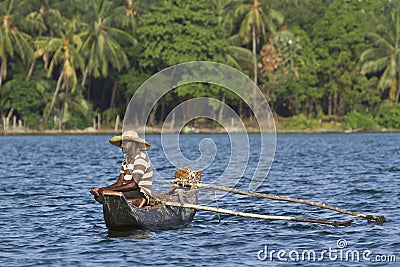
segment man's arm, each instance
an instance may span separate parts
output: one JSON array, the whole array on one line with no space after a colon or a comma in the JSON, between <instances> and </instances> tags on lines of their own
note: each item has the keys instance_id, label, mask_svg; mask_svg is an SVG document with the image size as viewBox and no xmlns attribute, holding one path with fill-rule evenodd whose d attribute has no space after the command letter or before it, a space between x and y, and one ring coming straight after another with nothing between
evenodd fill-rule
<instances>
[{"instance_id":1,"label":"man's arm","mask_svg":"<svg viewBox=\"0 0 400 267\"><path fill-rule=\"evenodd\" d=\"M110 189L116 191L124 192L134 190L138 188L138 184L135 182L138 180L140 180L141 176L141 175L134 174L133 176L132 174L132 179L130 183L123 184L119 185L116 185L111 188L104 188L106 189ZM138 176L140 177L135 177Z\"/></svg>"},{"instance_id":2,"label":"man's arm","mask_svg":"<svg viewBox=\"0 0 400 267\"><path fill-rule=\"evenodd\" d=\"M114 183L106 187L98 188L100 187L95 187L90 190L90 193L94 195L96 197L102 194L103 190L113 190L118 191L114 188L120 187L119 186L123 185L123 181L124 175L125 174L121 173L120 174L117 181Z\"/></svg>"},{"instance_id":3,"label":"man's arm","mask_svg":"<svg viewBox=\"0 0 400 267\"><path fill-rule=\"evenodd\" d=\"M115 183L104 188L102 189L116 190L115 188L119 186L123 185L123 179L124 175L125 174L121 173L120 174L117 181Z\"/></svg>"}]
</instances>

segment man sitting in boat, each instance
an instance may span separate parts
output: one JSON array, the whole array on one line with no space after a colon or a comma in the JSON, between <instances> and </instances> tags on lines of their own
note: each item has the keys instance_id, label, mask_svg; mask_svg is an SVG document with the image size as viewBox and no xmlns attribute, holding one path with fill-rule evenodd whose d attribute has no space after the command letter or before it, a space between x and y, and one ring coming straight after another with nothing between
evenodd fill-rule
<instances>
[{"instance_id":1,"label":"man sitting in boat","mask_svg":"<svg viewBox=\"0 0 400 267\"><path fill-rule=\"evenodd\" d=\"M120 136L115 136L109 140L110 143L121 148L126 157L123 161L118 179L115 183L109 186L102 188L95 187L90 191L98 202L98 196L107 191L115 191L122 192L129 201L136 206L142 207L148 204L152 188L152 179L153 171L148 156L143 151L150 150L150 144L138 136L137 132L130 130L125 132Z\"/></svg>"}]
</instances>

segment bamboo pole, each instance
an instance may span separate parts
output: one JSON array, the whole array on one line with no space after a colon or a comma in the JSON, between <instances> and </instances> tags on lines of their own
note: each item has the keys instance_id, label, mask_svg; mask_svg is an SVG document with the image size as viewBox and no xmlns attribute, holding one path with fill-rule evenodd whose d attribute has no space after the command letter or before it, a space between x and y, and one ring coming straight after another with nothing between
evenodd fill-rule
<instances>
[{"instance_id":1,"label":"bamboo pole","mask_svg":"<svg viewBox=\"0 0 400 267\"><path fill-rule=\"evenodd\" d=\"M331 225L335 227L344 226L350 226L353 222L353 220L344 221L340 222L336 221L331 221L315 219L307 218L303 218L287 216L275 216L259 214L248 213L225 209L215 208L211 207L192 204L185 204L187 203L182 204L178 202L162 201L161 203L167 206L181 207L186 208L209 211L214 212L228 214L245 217L251 218L255 218L269 220L283 220L300 222L313 223Z\"/></svg>"},{"instance_id":2,"label":"bamboo pole","mask_svg":"<svg viewBox=\"0 0 400 267\"><path fill-rule=\"evenodd\" d=\"M387 221L384 216L379 216L369 215L357 212L350 211L329 205L321 203L300 199L289 197L272 195L235 189L216 185L199 183L192 185L199 188L219 190L233 193L252 196L260 198L265 198L279 201L283 201L292 202L309 205L310 206L314 206L326 209L335 211L341 213L364 218L368 220L368 222L373 221L380 225ZM173 183L179 183L179 180L174 180Z\"/></svg>"}]
</instances>

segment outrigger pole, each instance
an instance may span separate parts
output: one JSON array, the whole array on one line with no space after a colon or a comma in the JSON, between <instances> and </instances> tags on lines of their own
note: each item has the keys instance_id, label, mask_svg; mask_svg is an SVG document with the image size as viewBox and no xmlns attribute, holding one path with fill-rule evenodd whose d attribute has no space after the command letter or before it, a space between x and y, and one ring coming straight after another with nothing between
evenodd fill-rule
<instances>
[{"instance_id":1,"label":"outrigger pole","mask_svg":"<svg viewBox=\"0 0 400 267\"><path fill-rule=\"evenodd\" d=\"M301 222L324 224L331 225L335 227L344 226L350 226L353 222L353 220L345 221L341 222L333 221L321 220L315 219L286 216L274 216L259 214L248 213L225 209L215 208L206 206L190 204L181 203L177 202L165 201L161 201L162 204L168 206L173 206L178 207L189 208L198 210L202 210L228 214L245 217L262 219L269 220L283 220Z\"/></svg>"},{"instance_id":2,"label":"outrigger pole","mask_svg":"<svg viewBox=\"0 0 400 267\"><path fill-rule=\"evenodd\" d=\"M340 213L347 214L352 216L366 218L368 222L375 221L376 224L381 225L388 220L383 216L379 216L369 215L357 212L354 212L343 209L329 205L321 203L305 200L289 197L272 195L235 189L216 185L199 183L192 183L184 182L184 185L189 186L195 186L199 188L207 189L211 189L229 192L239 194L257 197L260 198L265 198L279 201L296 202L294 203L306 204L306 205L319 207L325 209L332 210ZM182 180L178 179L172 181L173 184L182 184ZM343 222L347 224L351 221L349 221ZM337 223L336 221L331 223Z\"/></svg>"}]
</instances>

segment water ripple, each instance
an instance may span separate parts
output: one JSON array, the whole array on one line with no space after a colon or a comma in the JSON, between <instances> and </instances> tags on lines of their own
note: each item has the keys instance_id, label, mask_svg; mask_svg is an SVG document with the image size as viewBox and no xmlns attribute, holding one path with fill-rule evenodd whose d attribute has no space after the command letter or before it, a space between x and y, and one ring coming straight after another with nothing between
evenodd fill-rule
<instances>
[{"instance_id":1,"label":"water ripple","mask_svg":"<svg viewBox=\"0 0 400 267\"><path fill-rule=\"evenodd\" d=\"M321 135L279 135L276 155L269 176L257 191L264 193L301 198L322 202L350 210L369 214L384 215L389 219L383 226L368 224L365 219L353 217L309 206L229 194L218 200L218 207L253 213L302 217L330 220L355 220L355 225L347 228L335 228L330 226L282 221L268 221L199 211L191 224L171 230L116 232L107 230L104 224L101 206L95 203L88 192L95 185L106 185L115 181L122 156L119 149L108 145L108 136L0 136L0 225L1 229L0 258L10 266L67 266L72 265L83 266L106 265L118 266L139 265L185 266L189 265L204 266L220 265L227 266L240 266L278 265L280 261L260 262L256 254L266 246L275 250L321 250L336 247L337 239L346 239L349 249L371 250L376 254L398 254L400 230L398 226L400 203L399 155L398 147L399 134L353 134L347 135L325 134ZM220 152L231 148L226 136L210 135L218 146L216 164L202 171L205 182L224 170L230 157ZM149 135L148 139L155 149L149 151L150 159L160 175L169 179L173 176L174 169L162 155L158 136ZM246 190L255 167L252 160L236 188ZM182 147L198 146L198 140L204 136L183 135L181 139ZM290 262L293 266L320 265L312 262ZM188 149L185 153L191 158L196 158L199 152ZM160 178L156 188L169 187ZM251 143L259 136L250 136ZM257 159L256 151L251 157Z\"/></svg>"}]
</instances>

